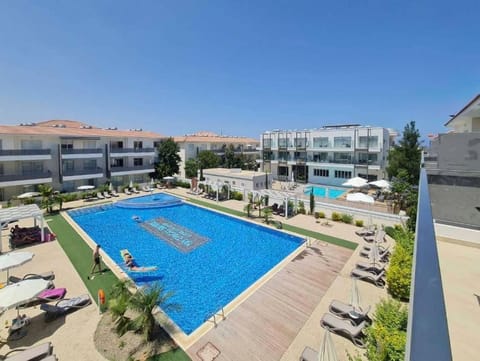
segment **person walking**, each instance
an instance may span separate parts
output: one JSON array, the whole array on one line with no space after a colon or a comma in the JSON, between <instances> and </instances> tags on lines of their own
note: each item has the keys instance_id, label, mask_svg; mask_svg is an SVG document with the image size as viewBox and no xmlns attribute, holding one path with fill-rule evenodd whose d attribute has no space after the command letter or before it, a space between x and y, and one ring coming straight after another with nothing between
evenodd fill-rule
<instances>
[{"instance_id":1,"label":"person walking","mask_svg":"<svg viewBox=\"0 0 480 361\"><path fill-rule=\"evenodd\" d=\"M94 273L95 268L98 267L98 272L101 273L102 273L101 264L101 259L100 252L99 252L101 247L100 245L96 245L96 247L94 251L93 252L93 265L90 274L91 275L86 278L89 279L94 279L95 276Z\"/></svg>"}]
</instances>

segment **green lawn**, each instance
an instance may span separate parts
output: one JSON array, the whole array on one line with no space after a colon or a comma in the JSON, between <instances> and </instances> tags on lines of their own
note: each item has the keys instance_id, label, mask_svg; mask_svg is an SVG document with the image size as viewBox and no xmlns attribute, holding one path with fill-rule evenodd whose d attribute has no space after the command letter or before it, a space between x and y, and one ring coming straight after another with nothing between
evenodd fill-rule
<instances>
[{"instance_id":1,"label":"green lawn","mask_svg":"<svg viewBox=\"0 0 480 361\"><path fill-rule=\"evenodd\" d=\"M282 229L308 237L314 238L319 240L346 248L356 250L357 244L353 242L335 237L312 231L298 227L294 226L288 225L282 222ZM230 214L241 217L245 217L246 213L235 210L230 209L219 205L206 202L197 199L189 198L188 199L190 202ZM252 210L251 214L255 214L256 210Z\"/></svg>"},{"instance_id":2,"label":"green lawn","mask_svg":"<svg viewBox=\"0 0 480 361\"><path fill-rule=\"evenodd\" d=\"M93 299L97 301L98 290L103 289L107 297L107 302L110 289L119 279L102 263L102 266L105 271L102 275L98 275L92 280L87 279L90 273L91 268L93 264L92 250L69 224L65 220L62 216L57 214L46 217L49 226L56 235L59 243L70 260L79 275L85 284ZM184 351L179 348L151 358L150 361L161 361L165 360L178 361L189 361L190 359Z\"/></svg>"}]
</instances>

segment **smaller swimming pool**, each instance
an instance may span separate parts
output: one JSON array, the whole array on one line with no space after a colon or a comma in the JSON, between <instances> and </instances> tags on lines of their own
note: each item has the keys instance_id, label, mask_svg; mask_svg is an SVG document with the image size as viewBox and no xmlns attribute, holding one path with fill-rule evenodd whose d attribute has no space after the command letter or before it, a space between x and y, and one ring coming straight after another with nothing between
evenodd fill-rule
<instances>
[{"instance_id":1,"label":"smaller swimming pool","mask_svg":"<svg viewBox=\"0 0 480 361\"><path fill-rule=\"evenodd\" d=\"M319 186L310 186L305 188L304 194L310 194L310 193L313 188L313 192L314 196L322 197L324 198L335 199L339 197L346 192L345 191L345 190L335 188Z\"/></svg>"},{"instance_id":2,"label":"smaller swimming pool","mask_svg":"<svg viewBox=\"0 0 480 361\"><path fill-rule=\"evenodd\" d=\"M183 203L179 198L167 194L161 193L160 193L132 198L130 198L116 202L115 205L121 208L155 208L166 207L175 205L179 205Z\"/></svg>"}]
</instances>

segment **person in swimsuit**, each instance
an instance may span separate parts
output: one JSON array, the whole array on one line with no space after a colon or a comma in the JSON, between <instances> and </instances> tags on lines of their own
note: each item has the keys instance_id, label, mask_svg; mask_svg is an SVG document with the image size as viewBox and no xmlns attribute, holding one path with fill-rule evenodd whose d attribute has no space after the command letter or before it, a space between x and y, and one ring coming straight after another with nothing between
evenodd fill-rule
<instances>
[{"instance_id":1,"label":"person in swimsuit","mask_svg":"<svg viewBox=\"0 0 480 361\"><path fill-rule=\"evenodd\" d=\"M97 245L93 253L93 265L90 274L90 276L86 278L89 279L94 279L95 276L93 274L96 267L98 267L98 272L101 273L102 273L101 264L101 257L99 252L101 247L99 246L101 245Z\"/></svg>"},{"instance_id":2,"label":"person in swimsuit","mask_svg":"<svg viewBox=\"0 0 480 361\"><path fill-rule=\"evenodd\" d=\"M129 253L125 253L124 256L125 265L132 271L141 272L145 272L152 271L157 269L157 267L138 267L135 262L133 258Z\"/></svg>"}]
</instances>

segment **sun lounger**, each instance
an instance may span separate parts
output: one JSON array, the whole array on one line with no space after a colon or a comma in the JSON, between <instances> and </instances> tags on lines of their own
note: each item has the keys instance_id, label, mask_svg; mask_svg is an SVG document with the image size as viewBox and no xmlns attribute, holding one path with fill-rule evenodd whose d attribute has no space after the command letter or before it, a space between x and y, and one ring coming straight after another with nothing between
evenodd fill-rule
<instances>
[{"instance_id":1,"label":"sun lounger","mask_svg":"<svg viewBox=\"0 0 480 361\"><path fill-rule=\"evenodd\" d=\"M131 195L132 194L129 189L126 188L124 191L125 194L127 195Z\"/></svg>"},{"instance_id":2,"label":"sun lounger","mask_svg":"<svg viewBox=\"0 0 480 361\"><path fill-rule=\"evenodd\" d=\"M383 261L387 260L390 253L389 252L388 247L384 249L379 249L378 254L377 261ZM373 257L373 252L374 252L371 248L370 250L362 249L360 252L360 256L371 260L375 257Z\"/></svg>"},{"instance_id":3,"label":"sun lounger","mask_svg":"<svg viewBox=\"0 0 480 361\"><path fill-rule=\"evenodd\" d=\"M37 345L33 346L29 348L14 349L10 351L4 356L0 358L1 360L10 361L26 361L43 360L47 357L51 355L53 348L51 342L47 342Z\"/></svg>"},{"instance_id":4,"label":"sun lounger","mask_svg":"<svg viewBox=\"0 0 480 361\"><path fill-rule=\"evenodd\" d=\"M133 193L138 194L141 192L135 187L134 186L131 190Z\"/></svg>"},{"instance_id":5,"label":"sun lounger","mask_svg":"<svg viewBox=\"0 0 480 361\"><path fill-rule=\"evenodd\" d=\"M305 347L305 348L299 360L302 361L318 361L318 352L309 347Z\"/></svg>"},{"instance_id":6,"label":"sun lounger","mask_svg":"<svg viewBox=\"0 0 480 361\"><path fill-rule=\"evenodd\" d=\"M41 304L60 300L64 298L67 292L66 288L51 288L43 291L35 298L28 302L18 307L20 307L24 308L36 306Z\"/></svg>"},{"instance_id":7,"label":"sun lounger","mask_svg":"<svg viewBox=\"0 0 480 361\"><path fill-rule=\"evenodd\" d=\"M97 198L100 199L105 199L105 197L101 194L103 193L97 192Z\"/></svg>"},{"instance_id":8,"label":"sun lounger","mask_svg":"<svg viewBox=\"0 0 480 361\"><path fill-rule=\"evenodd\" d=\"M363 330L368 324L364 321L357 325L348 320L339 318L329 313L325 313L320 322L321 326L327 329L332 332L345 337L349 339L357 346L363 348L366 346L363 340L364 335Z\"/></svg>"},{"instance_id":9,"label":"sun lounger","mask_svg":"<svg viewBox=\"0 0 480 361\"><path fill-rule=\"evenodd\" d=\"M43 358L40 360L38 361L58 361L58 357L57 359L56 355L52 355L54 354L50 355L45 358Z\"/></svg>"},{"instance_id":10,"label":"sun lounger","mask_svg":"<svg viewBox=\"0 0 480 361\"><path fill-rule=\"evenodd\" d=\"M375 242L380 243L378 242L385 241L385 232L384 230L380 230L373 236L363 237L365 241L370 243Z\"/></svg>"},{"instance_id":11,"label":"sun lounger","mask_svg":"<svg viewBox=\"0 0 480 361\"><path fill-rule=\"evenodd\" d=\"M372 283L381 288L385 285L385 281L383 278L385 271L383 271L378 274L377 274L356 268L352 270L351 275L354 278Z\"/></svg>"},{"instance_id":12,"label":"sun lounger","mask_svg":"<svg viewBox=\"0 0 480 361\"><path fill-rule=\"evenodd\" d=\"M64 299L59 301L54 305L47 304L45 303L40 306L41 310L45 311L45 321L48 322L53 320L56 318L66 314L69 312L88 306L91 302L89 295L85 294L83 295L69 299Z\"/></svg>"},{"instance_id":13,"label":"sun lounger","mask_svg":"<svg viewBox=\"0 0 480 361\"><path fill-rule=\"evenodd\" d=\"M364 270L368 272L372 272L376 274L378 274L385 270L387 264L378 262L377 263L365 262L357 262L356 264L356 268Z\"/></svg>"},{"instance_id":14,"label":"sun lounger","mask_svg":"<svg viewBox=\"0 0 480 361\"><path fill-rule=\"evenodd\" d=\"M103 193L104 198L111 198L111 195L107 192L106 191L104 192Z\"/></svg>"},{"instance_id":15,"label":"sun lounger","mask_svg":"<svg viewBox=\"0 0 480 361\"><path fill-rule=\"evenodd\" d=\"M355 232L356 235L363 237L369 237L374 235L376 231L365 228L361 230Z\"/></svg>"},{"instance_id":16,"label":"sun lounger","mask_svg":"<svg viewBox=\"0 0 480 361\"><path fill-rule=\"evenodd\" d=\"M115 190L111 190L113 191L110 191L110 195L113 197L119 197L119 195Z\"/></svg>"},{"instance_id":17,"label":"sun lounger","mask_svg":"<svg viewBox=\"0 0 480 361\"><path fill-rule=\"evenodd\" d=\"M350 305L337 300L333 300L330 304L329 309L330 312L335 315L342 318L348 319L352 321L357 324L363 321L368 321L366 322L371 323L371 319L368 317L368 313L372 307L370 305L365 311L361 309L356 310Z\"/></svg>"},{"instance_id":18,"label":"sun lounger","mask_svg":"<svg viewBox=\"0 0 480 361\"><path fill-rule=\"evenodd\" d=\"M373 245L364 245L361 252L366 253L371 252L372 248L373 250ZM388 252L389 250L389 246L385 247L383 247L379 245L377 245L379 252L380 253Z\"/></svg>"},{"instance_id":19,"label":"sun lounger","mask_svg":"<svg viewBox=\"0 0 480 361\"><path fill-rule=\"evenodd\" d=\"M30 279L34 279L41 278L45 280L51 281L55 279L55 275L52 270L51 271L39 274L27 274L22 277L22 278L12 275L9 277L8 282L13 283L17 283L23 280Z\"/></svg>"}]
</instances>

